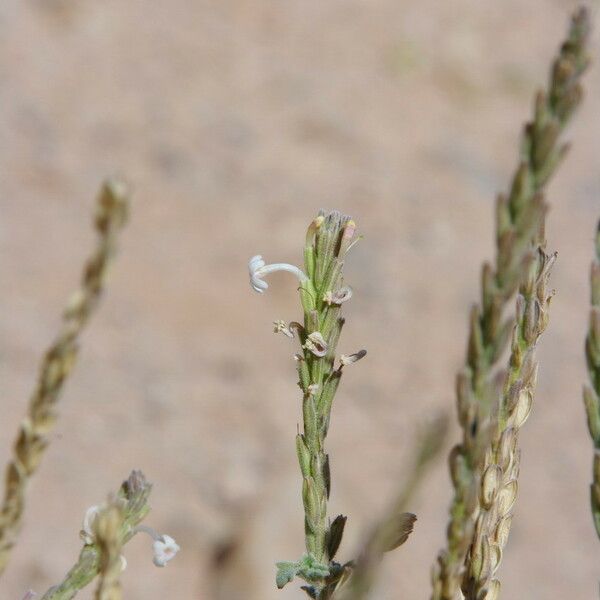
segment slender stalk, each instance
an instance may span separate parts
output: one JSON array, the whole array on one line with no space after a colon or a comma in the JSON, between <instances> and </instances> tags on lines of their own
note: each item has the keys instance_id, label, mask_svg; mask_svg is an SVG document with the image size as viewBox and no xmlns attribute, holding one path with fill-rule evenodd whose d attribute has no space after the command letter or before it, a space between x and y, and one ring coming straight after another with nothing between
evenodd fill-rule
<instances>
[{"instance_id":1,"label":"slender stalk","mask_svg":"<svg viewBox=\"0 0 600 600\"><path fill-rule=\"evenodd\" d=\"M335 352L344 322L341 312L341 304L332 301L343 285L342 270L346 251L355 231L354 221L335 212L325 216L319 215L309 230L305 252L305 267L314 296L306 294L302 302L304 310L304 326L299 331L304 355L298 361L299 382L302 392L303 433L297 436L296 445L303 482L302 495L305 514L305 540L307 552L313 556L318 563L327 564L331 558L327 542L328 529L327 502L330 491L329 457L325 450L325 439L328 431L333 400L342 375L342 366L334 370ZM311 230L314 226L314 236Z\"/></svg>"},{"instance_id":2,"label":"slender stalk","mask_svg":"<svg viewBox=\"0 0 600 600\"><path fill-rule=\"evenodd\" d=\"M383 555L403 544L412 531L416 516L406 511L434 460L439 456L446 438L449 420L444 416L437 419L430 424L418 441L415 454L409 467L405 481L388 509L375 525L364 543L357 560L351 565L345 565L345 572L337 586L338 591L333 596L334 600L365 600L375 583Z\"/></svg>"},{"instance_id":3,"label":"slender stalk","mask_svg":"<svg viewBox=\"0 0 600 600\"><path fill-rule=\"evenodd\" d=\"M118 233L126 222L128 201L123 184L116 182L106 182L98 197L95 226L99 237L97 247L85 266L80 289L73 295L65 311L60 332L42 360L37 385L30 399L27 414L22 422L14 445L13 456L6 470L6 483L3 503L0 512L0 576L5 569L22 523L27 484L39 465L49 441L49 435L57 418L56 406L65 381L76 363L80 334L97 307L103 289L108 267L115 252Z\"/></svg>"},{"instance_id":4,"label":"slender stalk","mask_svg":"<svg viewBox=\"0 0 600 600\"><path fill-rule=\"evenodd\" d=\"M594 446L593 473L593 480L590 486L590 498L592 515L595 528L600 539L600 222L596 233L595 248L595 259L592 264L590 276L591 286L591 306L588 332L586 339L585 350L589 379L589 383L584 386L583 397L587 415L588 427Z\"/></svg>"},{"instance_id":5,"label":"slender stalk","mask_svg":"<svg viewBox=\"0 0 600 600\"><path fill-rule=\"evenodd\" d=\"M542 229L547 207L543 197L545 186L567 152L567 145L558 143L560 134L581 101L582 91L579 80L589 61L585 49L589 28L589 17L586 9L580 9L573 17L568 37L553 65L548 93L540 92L536 97L534 120L525 127L519 165L514 175L508 196L499 196L496 205L496 260L493 266L488 263L483 265L481 300L471 311L469 339L465 366L457 376L458 415L463 434L461 441L450 454L450 469L455 492L450 511L450 521L447 532L447 547L441 551L432 572L432 600L454 600L458 595L465 573L465 561L471 545L480 508L481 477L485 468L490 445L498 431L493 421L497 418L498 400L496 373L500 358L511 336L514 325L514 318L503 319L505 308L524 277L529 273L540 256L531 242ZM500 414L499 419L507 419L506 415Z\"/></svg>"},{"instance_id":6,"label":"slender stalk","mask_svg":"<svg viewBox=\"0 0 600 600\"><path fill-rule=\"evenodd\" d=\"M98 514L94 527L96 540L99 551L99 580L95 595L95 600L122 600L122 591L119 579L122 568L121 552L122 542L122 533L124 518L123 505L117 501L112 501L107 507Z\"/></svg>"},{"instance_id":7,"label":"slender stalk","mask_svg":"<svg viewBox=\"0 0 600 600\"><path fill-rule=\"evenodd\" d=\"M135 529L146 516L150 509L148 501L151 490L151 486L140 471L133 471L129 477L122 485L117 495L117 500L124 502L118 537L121 546L126 544L136 533ZM83 547L76 563L69 571L61 583L50 588L40 600L70 600L75 597L78 592L90 583L97 576L104 564L102 560L102 546L93 539L92 543L86 543ZM111 563L107 568L113 568Z\"/></svg>"}]
</instances>

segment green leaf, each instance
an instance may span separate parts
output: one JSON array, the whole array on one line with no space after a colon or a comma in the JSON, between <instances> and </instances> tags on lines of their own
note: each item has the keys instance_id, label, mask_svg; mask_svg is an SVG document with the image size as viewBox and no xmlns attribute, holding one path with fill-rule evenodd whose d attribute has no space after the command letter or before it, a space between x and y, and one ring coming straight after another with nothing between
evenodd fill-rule
<instances>
[{"instance_id":1,"label":"green leaf","mask_svg":"<svg viewBox=\"0 0 600 600\"><path fill-rule=\"evenodd\" d=\"M330 560L334 558L342 540L344 529L346 523L347 517L343 515L338 515L331 524L326 537L328 555Z\"/></svg>"},{"instance_id":2,"label":"green leaf","mask_svg":"<svg viewBox=\"0 0 600 600\"><path fill-rule=\"evenodd\" d=\"M286 584L292 581L298 572L299 568L299 564L295 562L279 562L275 564L277 568L276 579L276 584L278 589L282 589Z\"/></svg>"}]
</instances>

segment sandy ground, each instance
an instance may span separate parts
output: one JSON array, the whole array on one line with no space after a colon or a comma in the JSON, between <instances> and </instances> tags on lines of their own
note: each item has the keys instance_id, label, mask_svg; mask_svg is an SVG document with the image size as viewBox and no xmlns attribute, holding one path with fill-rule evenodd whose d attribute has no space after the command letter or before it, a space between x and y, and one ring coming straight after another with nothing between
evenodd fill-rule
<instances>
[{"instance_id":1,"label":"sandy ground","mask_svg":"<svg viewBox=\"0 0 600 600\"><path fill-rule=\"evenodd\" d=\"M126 550L129 566L123 580L127 599L283 600L301 597L295 583L279 593L273 588L274 561L299 557L303 544L298 477L293 438L300 413L293 363L293 343L271 334L271 320L300 316L294 287L286 277L274 278L266 296L253 295L247 283L246 260L259 252L271 260L299 262L304 229L319 207L335 207L354 215L365 238L349 261L347 278L354 288L341 350L369 349L369 357L347 373L337 400L329 441L333 478L332 512L350 515L341 558L350 558L362 535L398 485L417 430L439 408L453 409L453 377L464 355L467 307L477 296L479 263L491 254L493 200L514 169L519 125L528 116L534 89L545 81L547 66L566 25L572 1L393 0L153 0L1 0L0 5L0 383L0 458L5 459L34 380L40 355L56 330L58 316L92 244L89 216L100 179L115 173L125 175L135 190L133 213L103 306L85 336L81 360L60 404L61 418L40 471L31 486L25 528L0 592L1 600L19 600L28 587L41 592L62 577L78 553L80 520L87 506L104 499L134 467L142 468L155 485L149 523L176 538L184 550L165 570L154 569L147 539L135 539ZM579 392L585 375L582 353L594 224L600 213L600 72L597 66L587 77L588 98L569 133L574 150L550 189L549 241L561 253L552 281L557 290L549 329L540 346L541 370L536 407L523 436L522 476L514 526L501 571L505 598L596 598L600 550L587 509L591 454ZM376 599L427 598L430 565L442 541L450 495L447 469L441 461L413 505L420 521L410 543L388 558ZM216 578L211 558L232 535L243 542L227 571Z\"/></svg>"}]
</instances>

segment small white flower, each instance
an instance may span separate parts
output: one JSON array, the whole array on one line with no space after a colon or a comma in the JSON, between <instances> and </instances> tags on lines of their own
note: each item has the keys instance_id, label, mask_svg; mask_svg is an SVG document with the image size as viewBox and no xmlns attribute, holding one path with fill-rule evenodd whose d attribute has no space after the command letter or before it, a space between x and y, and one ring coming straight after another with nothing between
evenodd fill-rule
<instances>
[{"instance_id":1,"label":"small white flower","mask_svg":"<svg viewBox=\"0 0 600 600\"><path fill-rule=\"evenodd\" d=\"M268 288L268 284L262 279L266 275L278 271L286 271L295 275L302 284L309 279L302 270L295 266L285 263L266 264L261 255L256 255L250 259L248 266L251 286L257 293L262 293Z\"/></svg>"},{"instance_id":2,"label":"small white flower","mask_svg":"<svg viewBox=\"0 0 600 600\"><path fill-rule=\"evenodd\" d=\"M121 568L121 572L125 571L125 570L127 567L127 561L124 555L121 554L120 556Z\"/></svg>"},{"instance_id":3,"label":"small white flower","mask_svg":"<svg viewBox=\"0 0 600 600\"><path fill-rule=\"evenodd\" d=\"M88 508L84 516L82 527L80 534L80 536L86 545L92 544L95 542L94 529L94 523L101 509L101 507L97 505L94 505Z\"/></svg>"},{"instance_id":4,"label":"small white flower","mask_svg":"<svg viewBox=\"0 0 600 600\"><path fill-rule=\"evenodd\" d=\"M167 535L162 535L160 538L154 541L153 546L154 555L153 562L158 567L164 567L177 553L180 549L179 545L176 543L174 539Z\"/></svg>"},{"instance_id":5,"label":"small white flower","mask_svg":"<svg viewBox=\"0 0 600 600\"><path fill-rule=\"evenodd\" d=\"M158 567L164 567L176 555L180 548L173 538L165 534L161 535L156 532L153 528L142 524L134 528L134 533L142 532L150 536L153 540L153 554L154 552L153 563Z\"/></svg>"}]
</instances>

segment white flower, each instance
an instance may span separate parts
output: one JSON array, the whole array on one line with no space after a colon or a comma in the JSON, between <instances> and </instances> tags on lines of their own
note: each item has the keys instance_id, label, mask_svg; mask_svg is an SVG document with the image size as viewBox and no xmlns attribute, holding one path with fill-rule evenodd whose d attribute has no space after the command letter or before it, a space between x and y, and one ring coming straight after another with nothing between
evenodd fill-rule
<instances>
[{"instance_id":1,"label":"white flower","mask_svg":"<svg viewBox=\"0 0 600 600\"><path fill-rule=\"evenodd\" d=\"M93 505L86 510L83 521L82 528L80 535L85 544L88 545L95 543L94 528L94 523L101 509L101 507L97 505Z\"/></svg>"},{"instance_id":2,"label":"white flower","mask_svg":"<svg viewBox=\"0 0 600 600\"><path fill-rule=\"evenodd\" d=\"M180 548L173 538L165 534L161 535L156 532L153 528L143 524L135 527L133 531L135 533L142 532L150 536L153 540L153 554L154 552L153 563L158 567L164 567L176 555Z\"/></svg>"},{"instance_id":3,"label":"white flower","mask_svg":"<svg viewBox=\"0 0 600 600\"><path fill-rule=\"evenodd\" d=\"M286 271L295 275L302 285L308 278L301 269L293 265L285 263L266 264L261 255L256 255L250 259L248 264L251 286L256 292L261 293L268 288L268 284L262 279L266 275L278 271Z\"/></svg>"},{"instance_id":4,"label":"white flower","mask_svg":"<svg viewBox=\"0 0 600 600\"><path fill-rule=\"evenodd\" d=\"M177 553L180 549L179 545L176 543L174 539L167 535L163 535L154 541L153 546L154 555L153 562L158 567L164 567Z\"/></svg>"}]
</instances>

